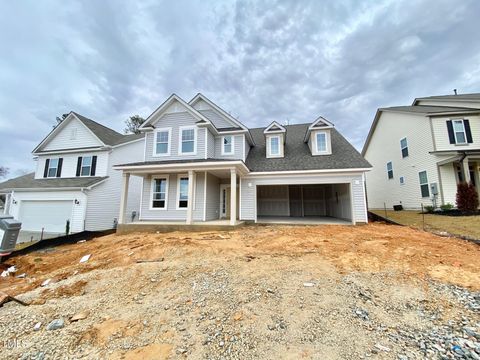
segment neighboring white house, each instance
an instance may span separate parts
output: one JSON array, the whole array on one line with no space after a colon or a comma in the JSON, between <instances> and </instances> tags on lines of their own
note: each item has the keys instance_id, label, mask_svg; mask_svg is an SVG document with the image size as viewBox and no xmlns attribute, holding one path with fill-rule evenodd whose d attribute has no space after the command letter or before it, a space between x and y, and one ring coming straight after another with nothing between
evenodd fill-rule
<instances>
[{"instance_id":1,"label":"neighboring white house","mask_svg":"<svg viewBox=\"0 0 480 360\"><path fill-rule=\"evenodd\" d=\"M149 116L141 128L145 135L144 157L139 161L120 161L113 167L123 174L122 198L119 219L120 225L126 222L127 207L132 203L124 197L132 191L132 179L142 179L142 193L139 220L135 225L175 222L190 224L228 219L227 224L235 225L242 221L286 221L308 217L312 220L357 223L367 223L367 217L364 184L365 173L371 166L335 128L332 123L321 117L311 123L283 126L275 122L264 128L249 129L200 93L188 102L173 94Z\"/></svg>"},{"instance_id":2,"label":"neighboring white house","mask_svg":"<svg viewBox=\"0 0 480 360\"><path fill-rule=\"evenodd\" d=\"M473 182L479 192L480 138L480 94L435 96L415 99L411 106L400 106L378 109L363 149L362 154L374 167L367 175L367 196L369 208L376 209L385 207L390 208L397 204L409 209L419 209L421 204L430 205L455 204L457 184L464 181Z\"/></svg>"},{"instance_id":3,"label":"neighboring white house","mask_svg":"<svg viewBox=\"0 0 480 360\"><path fill-rule=\"evenodd\" d=\"M36 162L36 172L0 183L0 193L6 194L6 202L4 212L13 216L22 222L22 230L37 232L42 231L53 234L65 234L67 220L72 233L88 230L90 231L112 229L118 217L120 198L121 174L113 170L112 165L125 161L143 160L144 143L143 135L123 135L81 115L72 112L32 151ZM126 210L125 219L131 218L132 211L139 212L141 181L131 188L129 195L129 206Z\"/></svg>"}]
</instances>

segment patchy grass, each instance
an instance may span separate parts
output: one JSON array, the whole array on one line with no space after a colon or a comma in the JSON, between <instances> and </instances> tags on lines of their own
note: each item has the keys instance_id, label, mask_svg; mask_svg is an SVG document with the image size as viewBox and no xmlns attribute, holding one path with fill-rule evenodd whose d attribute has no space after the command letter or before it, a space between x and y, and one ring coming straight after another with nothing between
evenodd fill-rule
<instances>
[{"instance_id":1,"label":"patchy grass","mask_svg":"<svg viewBox=\"0 0 480 360\"><path fill-rule=\"evenodd\" d=\"M480 239L480 216L447 216L431 214L425 214L425 229L433 231L445 231L451 234L462 236L466 236L471 238ZM419 229L423 229L423 221L421 211L409 211L405 210L401 211L397 211L387 210L387 216L389 219L401 224L413 227ZM379 215L385 217L385 210L370 210L370 211Z\"/></svg>"}]
</instances>

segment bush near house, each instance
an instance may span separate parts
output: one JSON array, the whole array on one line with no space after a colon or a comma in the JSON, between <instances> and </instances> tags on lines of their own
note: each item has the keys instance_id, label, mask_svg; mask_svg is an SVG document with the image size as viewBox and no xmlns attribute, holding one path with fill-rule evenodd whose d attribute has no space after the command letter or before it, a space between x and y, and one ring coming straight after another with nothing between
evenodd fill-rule
<instances>
[{"instance_id":1,"label":"bush near house","mask_svg":"<svg viewBox=\"0 0 480 360\"><path fill-rule=\"evenodd\" d=\"M478 194L475 187L471 181L468 185L466 182L457 184L456 204L458 209L463 212L472 212L476 211L479 205Z\"/></svg>"}]
</instances>

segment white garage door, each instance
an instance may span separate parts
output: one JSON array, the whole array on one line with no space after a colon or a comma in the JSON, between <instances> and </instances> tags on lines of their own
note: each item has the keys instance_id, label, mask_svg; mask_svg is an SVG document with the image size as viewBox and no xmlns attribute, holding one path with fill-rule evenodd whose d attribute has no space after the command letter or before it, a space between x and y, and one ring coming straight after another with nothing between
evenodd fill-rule
<instances>
[{"instance_id":1,"label":"white garage door","mask_svg":"<svg viewBox=\"0 0 480 360\"><path fill-rule=\"evenodd\" d=\"M72 214L72 200L57 200L53 201L21 201L19 219L22 223L22 230L35 231L41 231L43 227L45 232L53 232L64 233L66 228L66 221L71 220Z\"/></svg>"}]
</instances>

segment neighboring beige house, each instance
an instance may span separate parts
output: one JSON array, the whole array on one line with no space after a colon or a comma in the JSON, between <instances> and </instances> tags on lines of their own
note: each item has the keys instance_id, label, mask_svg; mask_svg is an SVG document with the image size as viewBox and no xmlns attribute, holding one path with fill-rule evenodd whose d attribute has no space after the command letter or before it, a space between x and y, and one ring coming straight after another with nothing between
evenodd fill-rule
<instances>
[{"instance_id":1,"label":"neighboring beige house","mask_svg":"<svg viewBox=\"0 0 480 360\"><path fill-rule=\"evenodd\" d=\"M376 209L386 207L390 209L395 205L402 205L407 209L419 209L421 204L438 206L449 203L455 205L457 183L464 181L472 181L479 192L480 140L480 93L474 94L435 96L415 99L411 106L400 106L378 109L361 154L373 165L372 171L366 174L367 198L369 209Z\"/></svg>"}]
</instances>

